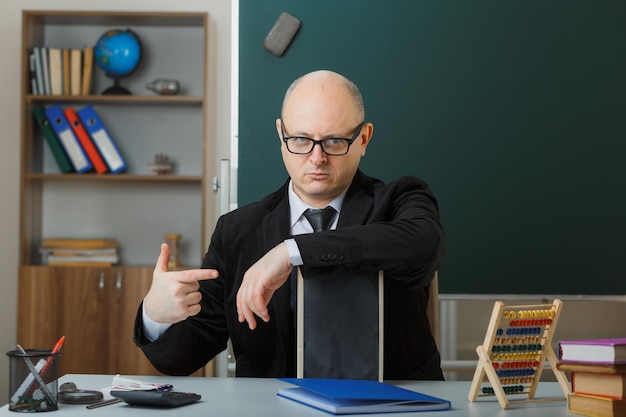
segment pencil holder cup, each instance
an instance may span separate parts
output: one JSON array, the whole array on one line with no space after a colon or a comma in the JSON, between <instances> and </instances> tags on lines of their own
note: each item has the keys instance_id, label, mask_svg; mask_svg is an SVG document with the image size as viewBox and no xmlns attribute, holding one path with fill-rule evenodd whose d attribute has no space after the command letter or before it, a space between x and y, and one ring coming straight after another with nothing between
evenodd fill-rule
<instances>
[{"instance_id":1,"label":"pencil holder cup","mask_svg":"<svg viewBox=\"0 0 626 417\"><path fill-rule=\"evenodd\" d=\"M58 358L61 353L53 353L49 350L41 349L28 349L23 352L16 350L7 352L9 359L9 410L17 412L32 412L53 411L58 409Z\"/></svg>"}]
</instances>

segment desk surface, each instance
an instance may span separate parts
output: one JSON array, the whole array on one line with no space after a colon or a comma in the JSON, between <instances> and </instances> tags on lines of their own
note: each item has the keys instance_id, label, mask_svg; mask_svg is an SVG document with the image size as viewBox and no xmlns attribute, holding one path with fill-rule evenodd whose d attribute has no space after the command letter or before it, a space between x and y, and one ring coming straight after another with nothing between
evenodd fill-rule
<instances>
[{"instance_id":1,"label":"desk surface","mask_svg":"<svg viewBox=\"0 0 626 417\"><path fill-rule=\"evenodd\" d=\"M275 379L179 377L139 377L131 376L131 378L149 382L158 382L171 383L177 391L194 392L203 395L200 402L174 409L162 409L135 407L122 403L115 404L87 411L84 405L59 404L59 409L50 416L65 416L76 415L96 417L101 416L155 416L161 414L174 415L178 417L193 416L245 417L243 416L268 417L296 416L301 417L322 417L331 415L326 413L277 396L278 388L291 386ZM471 404L467 399L471 382L433 381L399 381L396 385L426 394L450 400L452 404L452 410L440 412L400 413L386 414L392 416L418 416L423 417L449 415L482 417L487 416L535 416L542 417L575 416L567 411L566 402L558 384L550 382L540 383L535 400L528 402L512 403L509 409L502 411L495 397L483 397ZM112 385L112 375L73 375L62 376L59 383L74 381L80 389L92 389L99 390ZM0 416L8 416L15 417L18 413L9 411L7 404L0 409Z\"/></svg>"}]
</instances>

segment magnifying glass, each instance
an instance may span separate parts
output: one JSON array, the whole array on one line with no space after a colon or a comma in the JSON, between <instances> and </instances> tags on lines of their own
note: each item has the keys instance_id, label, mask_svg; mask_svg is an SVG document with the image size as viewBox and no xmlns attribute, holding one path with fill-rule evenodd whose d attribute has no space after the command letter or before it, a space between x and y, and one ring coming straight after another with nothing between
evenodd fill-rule
<instances>
[{"instance_id":1,"label":"magnifying glass","mask_svg":"<svg viewBox=\"0 0 626 417\"><path fill-rule=\"evenodd\" d=\"M58 400L59 402L67 404L91 404L99 401L103 399L103 395L102 392L93 390L86 390L78 389L75 383L71 382L66 382L59 387Z\"/></svg>"}]
</instances>

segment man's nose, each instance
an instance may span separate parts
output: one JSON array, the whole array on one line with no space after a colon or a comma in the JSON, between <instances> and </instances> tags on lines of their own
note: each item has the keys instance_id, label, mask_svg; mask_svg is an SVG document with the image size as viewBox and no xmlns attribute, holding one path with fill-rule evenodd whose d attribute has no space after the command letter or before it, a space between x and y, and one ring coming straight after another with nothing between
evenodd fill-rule
<instances>
[{"instance_id":1,"label":"man's nose","mask_svg":"<svg viewBox=\"0 0 626 417\"><path fill-rule=\"evenodd\" d=\"M327 156L326 154L323 150L321 142L319 142L314 144L313 149L310 155L310 159L313 163L318 164L325 162L327 160Z\"/></svg>"}]
</instances>

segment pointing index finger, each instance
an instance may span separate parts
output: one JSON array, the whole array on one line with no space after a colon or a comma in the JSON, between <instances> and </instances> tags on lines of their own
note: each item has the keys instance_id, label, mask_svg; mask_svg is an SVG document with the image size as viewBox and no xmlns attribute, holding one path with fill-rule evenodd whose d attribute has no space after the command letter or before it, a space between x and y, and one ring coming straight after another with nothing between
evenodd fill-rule
<instances>
[{"instance_id":1,"label":"pointing index finger","mask_svg":"<svg viewBox=\"0 0 626 417\"><path fill-rule=\"evenodd\" d=\"M191 283L211 279L216 279L219 275L218 271L214 269L193 269L191 270L180 271L179 270L180 274L177 278L179 282L187 283Z\"/></svg>"}]
</instances>

